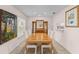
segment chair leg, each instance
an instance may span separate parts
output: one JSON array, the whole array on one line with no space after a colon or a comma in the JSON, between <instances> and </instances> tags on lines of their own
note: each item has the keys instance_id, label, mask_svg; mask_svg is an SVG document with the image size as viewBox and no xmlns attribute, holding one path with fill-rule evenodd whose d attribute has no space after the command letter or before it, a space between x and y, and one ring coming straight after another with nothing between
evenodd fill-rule
<instances>
[{"instance_id":1,"label":"chair leg","mask_svg":"<svg viewBox=\"0 0 79 59\"><path fill-rule=\"evenodd\" d=\"M26 53L27 55L28 48L26 48Z\"/></svg>"},{"instance_id":2,"label":"chair leg","mask_svg":"<svg viewBox=\"0 0 79 59\"><path fill-rule=\"evenodd\" d=\"M25 50L24 53L25 54L28 52Z\"/></svg>"},{"instance_id":3,"label":"chair leg","mask_svg":"<svg viewBox=\"0 0 79 59\"><path fill-rule=\"evenodd\" d=\"M34 48L34 53L37 54L37 48ZM27 53L26 49L24 53ZM27 50L28 50L28 49L27 48Z\"/></svg>"},{"instance_id":4,"label":"chair leg","mask_svg":"<svg viewBox=\"0 0 79 59\"><path fill-rule=\"evenodd\" d=\"M23 49L25 50L24 53L25 55L27 52L27 48Z\"/></svg>"},{"instance_id":5,"label":"chair leg","mask_svg":"<svg viewBox=\"0 0 79 59\"><path fill-rule=\"evenodd\" d=\"M44 54L44 48L42 46L41 51L41 53ZM49 52L50 50L52 54L53 53L52 48L49 48Z\"/></svg>"},{"instance_id":6,"label":"chair leg","mask_svg":"<svg viewBox=\"0 0 79 59\"><path fill-rule=\"evenodd\" d=\"M52 48L50 48L50 51L52 55L53 50L52 52Z\"/></svg>"},{"instance_id":7,"label":"chair leg","mask_svg":"<svg viewBox=\"0 0 79 59\"><path fill-rule=\"evenodd\" d=\"M35 48L35 54L37 54L37 48Z\"/></svg>"},{"instance_id":8,"label":"chair leg","mask_svg":"<svg viewBox=\"0 0 79 59\"><path fill-rule=\"evenodd\" d=\"M52 49L51 51L52 55L54 51Z\"/></svg>"},{"instance_id":9,"label":"chair leg","mask_svg":"<svg viewBox=\"0 0 79 59\"><path fill-rule=\"evenodd\" d=\"M41 49L41 53L43 54L43 46Z\"/></svg>"}]
</instances>

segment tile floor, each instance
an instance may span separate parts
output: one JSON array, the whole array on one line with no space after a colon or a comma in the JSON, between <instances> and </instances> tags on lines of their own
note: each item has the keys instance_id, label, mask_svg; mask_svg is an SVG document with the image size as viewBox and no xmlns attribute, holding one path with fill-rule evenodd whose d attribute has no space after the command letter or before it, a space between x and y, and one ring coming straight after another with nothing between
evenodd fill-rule
<instances>
[{"instance_id":1,"label":"tile floor","mask_svg":"<svg viewBox=\"0 0 79 59\"><path fill-rule=\"evenodd\" d=\"M65 49L65 48L55 41L54 42L54 46L55 54L70 54L70 52Z\"/></svg>"},{"instance_id":2,"label":"tile floor","mask_svg":"<svg viewBox=\"0 0 79 59\"><path fill-rule=\"evenodd\" d=\"M68 51L58 43L55 41L54 41L53 54L70 54L70 52ZM21 51L17 53L18 54L25 54L24 51L24 49L21 50ZM16 52L17 50L16 48L14 51L13 50L11 54L16 54ZM46 54L50 54L52 53L47 53L48 49L46 52ZM37 51L38 53L36 54L40 54L39 51L39 50ZM34 51L32 50L31 50L32 52ZM30 54L29 52L28 54Z\"/></svg>"}]
</instances>

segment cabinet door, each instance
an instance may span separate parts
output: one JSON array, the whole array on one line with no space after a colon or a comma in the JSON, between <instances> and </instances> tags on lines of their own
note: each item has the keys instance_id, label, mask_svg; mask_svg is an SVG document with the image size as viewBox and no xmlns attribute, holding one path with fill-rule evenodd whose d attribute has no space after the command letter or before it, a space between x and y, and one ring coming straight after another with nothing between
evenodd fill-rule
<instances>
[{"instance_id":1,"label":"cabinet door","mask_svg":"<svg viewBox=\"0 0 79 59\"><path fill-rule=\"evenodd\" d=\"M35 33L36 26L36 22L33 21L32 24L32 33Z\"/></svg>"},{"instance_id":2,"label":"cabinet door","mask_svg":"<svg viewBox=\"0 0 79 59\"><path fill-rule=\"evenodd\" d=\"M48 33L48 21L45 21L44 24L45 33Z\"/></svg>"}]
</instances>

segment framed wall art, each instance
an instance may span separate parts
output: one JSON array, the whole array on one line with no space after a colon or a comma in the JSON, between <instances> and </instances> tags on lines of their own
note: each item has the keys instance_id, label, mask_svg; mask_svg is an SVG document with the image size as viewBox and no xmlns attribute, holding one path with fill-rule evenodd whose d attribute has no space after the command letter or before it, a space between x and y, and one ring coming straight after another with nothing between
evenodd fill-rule
<instances>
[{"instance_id":1,"label":"framed wall art","mask_svg":"<svg viewBox=\"0 0 79 59\"><path fill-rule=\"evenodd\" d=\"M0 44L2 44L16 37L17 37L17 16L4 10L0 9Z\"/></svg>"},{"instance_id":2,"label":"framed wall art","mask_svg":"<svg viewBox=\"0 0 79 59\"><path fill-rule=\"evenodd\" d=\"M24 35L25 31L25 19L21 18L22 17L17 17L17 36L19 37L23 35Z\"/></svg>"},{"instance_id":3,"label":"framed wall art","mask_svg":"<svg viewBox=\"0 0 79 59\"><path fill-rule=\"evenodd\" d=\"M66 27L79 27L79 6L77 6L65 12L65 23Z\"/></svg>"}]
</instances>

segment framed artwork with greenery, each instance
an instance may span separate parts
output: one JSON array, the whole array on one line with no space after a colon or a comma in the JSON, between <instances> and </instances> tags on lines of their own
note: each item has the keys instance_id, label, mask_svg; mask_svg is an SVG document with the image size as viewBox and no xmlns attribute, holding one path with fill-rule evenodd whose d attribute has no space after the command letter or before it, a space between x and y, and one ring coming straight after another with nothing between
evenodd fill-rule
<instances>
[{"instance_id":1,"label":"framed artwork with greenery","mask_svg":"<svg viewBox=\"0 0 79 59\"><path fill-rule=\"evenodd\" d=\"M0 44L1 44L10 40L16 37L17 35L17 16L13 14L8 12L1 9L0 10Z\"/></svg>"}]
</instances>

